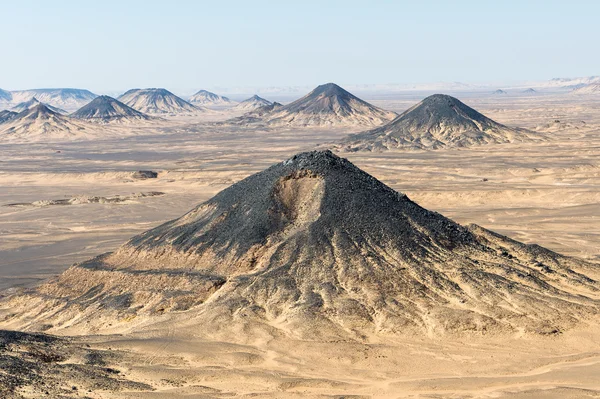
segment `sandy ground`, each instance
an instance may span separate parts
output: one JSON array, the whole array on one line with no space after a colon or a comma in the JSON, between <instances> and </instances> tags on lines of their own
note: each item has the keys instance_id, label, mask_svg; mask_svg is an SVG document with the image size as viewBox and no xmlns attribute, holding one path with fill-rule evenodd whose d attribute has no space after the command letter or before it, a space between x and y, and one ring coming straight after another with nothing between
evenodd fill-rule
<instances>
[{"instance_id":1,"label":"sandy ground","mask_svg":"<svg viewBox=\"0 0 600 399\"><path fill-rule=\"evenodd\" d=\"M59 273L73 263L114 249L129 237L178 216L233 183L295 153L343 137L348 130L258 130L209 124L205 118L179 118L130 136L76 142L0 144L0 290L13 291ZM600 397L600 331L595 320L587 327L552 338L506 340L498 338L385 341L381 343L313 343L277 338L240 342L234 337L215 337L166 322L164 328L122 336L87 337L91 345L129 350L139 361L121 365L128 377L155 386L155 393L87 393L93 398L162 398L251 396L258 397L383 397L462 398L466 397L555 398ZM562 96L481 97L473 95L460 99L500 123L529 128L559 120L575 124L585 120L585 127L573 126L551 133L551 140L542 144L499 145L428 152L402 152L345 154L352 162L425 207L437 211L461 223L475 223L525 242L534 242L562 253L600 262L600 101ZM145 192L164 192L161 196L140 197L117 203L84 203L69 205L6 205L78 197L128 195ZM424 96L414 95L372 102L376 105L396 111L404 110ZM158 179L136 180L131 177L135 170L159 171ZM225 119L221 112L208 118Z\"/></svg>"},{"instance_id":2,"label":"sandy ground","mask_svg":"<svg viewBox=\"0 0 600 399\"><path fill-rule=\"evenodd\" d=\"M88 339L91 345L129 351L132 361L119 365L124 377L153 386L156 390L150 393L121 392L90 397L114 398L261 397L295 398L336 397L373 398L597 398L600 393L600 355L597 331L576 331L559 338L506 340L485 337L447 340L405 339L371 344L351 342L321 343L296 341L289 339L258 340L247 343L203 339L178 329L154 338L120 337Z\"/></svg>"}]
</instances>

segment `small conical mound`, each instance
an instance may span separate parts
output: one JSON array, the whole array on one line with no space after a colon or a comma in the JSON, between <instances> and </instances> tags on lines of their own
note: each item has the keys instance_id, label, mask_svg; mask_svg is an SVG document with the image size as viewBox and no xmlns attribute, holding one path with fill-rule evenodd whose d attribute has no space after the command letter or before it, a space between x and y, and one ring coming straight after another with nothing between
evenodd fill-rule
<instances>
[{"instance_id":1,"label":"small conical mound","mask_svg":"<svg viewBox=\"0 0 600 399\"><path fill-rule=\"evenodd\" d=\"M107 123L112 122L118 122L122 123L127 122L132 122L152 119L148 116L109 96L99 96L91 102L80 109L71 115L73 118L87 120L95 122Z\"/></svg>"},{"instance_id":2,"label":"small conical mound","mask_svg":"<svg viewBox=\"0 0 600 399\"><path fill-rule=\"evenodd\" d=\"M416 105L406 111L389 123L381 127L365 132L350 136L339 145L340 148L351 151L368 150L383 150L395 148L418 149L438 149L446 147L466 147L477 144L500 143L507 143L541 138L532 132L522 129L508 127L490 119L453 97L441 94L436 94L426 98Z\"/></svg>"},{"instance_id":3,"label":"small conical mound","mask_svg":"<svg viewBox=\"0 0 600 399\"><path fill-rule=\"evenodd\" d=\"M274 110L263 117L263 123L275 126L343 126L347 127L360 126L376 126L385 123L394 118L396 114L376 107L360 99L334 83L329 83L319 86L305 96L289 104Z\"/></svg>"},{"instance_id":4,"label":"small conical mound","mask_svg":"<svg viewBox=\"0 0 600 399\"><path fill-rule=\"evenodd\" d=\"M138 111L149 114L192 114L206 111L206 109L193 105L184 100L165 89L157 88L151 88L147 89L134 89L127 91L117 99L130 107Z\"/></svg>"},{"instance_id":5,"label":"small conical mound","mask_svg":"<svg viewBox=\"0 0 600 399\"><path fill-rule=\"evenodd\" d=\"M423 208L332 152L304 152L234 184L181 217L134 237L113 254L107 254L70 268L56 280L3 304L21 316L3 321L13 326L34 326L38 323L52 324L56 329L72 327L95 329L105 320L119 320L120 327L142 314L152 317L161 313L187 311L183 319L214 330L230 328L239 330L249 323L273 326L303 337L326 339L376 333L386 334L505 333L528 331L545 334L556 333L599 312L599 283L586 275L595 271L595 265L556 254L537 246L525 245L475 226L467 228Z\"/></svg>"},{"instance_id":6,"label":"small conical mound","mask_svg":"<svg viewBox=\"0 0 600 399\"><path fill-rule=\"evenodd\" d=\"M189 102L193 104L204 106L214 106L229 105L233 103L229 98L215 94L206 90L201 90L190 97Z\"/></svg>"},{"instance_id":7,"label":"small conical mound","mask_svg":"<svg viewBox=\"0 0 600 399\"><path fill-rule=\"evenodd\" d=\"M273 104L269 101L254 94L253 96L241 102L234 107L235 110L249 112L265 106Z\"/></svg>"}]
</instances>

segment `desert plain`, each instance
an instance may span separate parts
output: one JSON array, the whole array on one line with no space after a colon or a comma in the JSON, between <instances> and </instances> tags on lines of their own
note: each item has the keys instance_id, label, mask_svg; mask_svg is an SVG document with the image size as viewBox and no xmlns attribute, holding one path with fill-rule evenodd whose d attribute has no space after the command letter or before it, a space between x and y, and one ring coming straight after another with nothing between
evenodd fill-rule
<instances>
[{"instance_id":1,"label":"desert plain","mask_svg":"<svg viewBox=\"0 0 600 399\"><path fill-rule=\"evenodd\" d=\"M600 398L600 331L597 318L557 334L469 334L394 337L376 335L344 340L307 340L279 331L276 324L216 331L198 325L192 311L169 313L133 323L116 320L94 335L75 326L48 331L72 341L84 351L95 350L117 374L109 378L132 382L115 389L103 389L67 368L58 385L67 397L112 398L225 398L229 397L330 398ZM323 148L355 131L345 128L279 128L238 126L216 123L233 116L223 109L199 116L165 117L156 123L113 127L89 140L0 142L0 294L14 295L66 270L70 265L115 249L130 237L178 217L234 183L302 151ZM600 101L599 97L553 94L493 96L488 93L464 93L459 99L501 124L538 131L547 138L542 142L526 142L431 150L393 150L382 152L340 152L341 156L425 208L440 213L463 225L474 223L525 243L535 243L559 253L600 263ZM382 108L401 113L430 92L364 99ZM143 169L158 172L157 178L139 179L133 173ZM20 393L27 397L41 397L33 387ZM77 354L62 363L77 362ZM1 327L11 329L11 322L3 322Z\"/></svg>"}]
</instances>

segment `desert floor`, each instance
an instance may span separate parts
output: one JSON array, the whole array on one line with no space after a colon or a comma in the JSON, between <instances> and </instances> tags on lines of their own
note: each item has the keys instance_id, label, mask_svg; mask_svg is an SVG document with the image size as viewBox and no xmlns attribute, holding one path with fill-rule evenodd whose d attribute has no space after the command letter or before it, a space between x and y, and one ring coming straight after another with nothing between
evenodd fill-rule
<instances>
[{"instance_id":1,"label":"desert floor","mask_svg":"<svg viewBox=\"0 0 600 399\"><path fill-rule=\"evenodd\" d=\"M247 396L260 397L408 397L439 398L488 397L537 398L600 397L600 330L596 321L558 337L456 337L452 339L377 339L369 343L321 343L297 341L291 338L267 336L241 342L238 337L211 337L208 331L197 332L178 319L157 323L151 330L125 334L82 338L93 347L115 349L127 354L119 367L131 380L147 382L155 388L154 392L85 393L92 398L179 398ZM115 249L127 238L180 215L234 182L297 153L344 137L349 130L272 130L222 126L203 119L179 118L137 130L135 135L112 135L100 140L46 143L0 143L0 292L12 293L57 274L75 262ZM341 155L426 208L435 210L463 224L475 223L521 241L541 245L561 253L600 262L600 101L562 95L511 96L499 97L470 95L460 99L498 122L532 129L560 120L561 129L549 128L548 141L541 144L511 144L425 152L349 153ZM424 96L413 95L371 101L376 105L400 112ZM159 171L158 179L137 180L131 177L135 170ZM71 205L54 205L49 201L76 198ZM224 114L215 114L212 119L224 119ZM164 193L144 197L138 193ZM125 201L110 201L118 195Z\"/></svg>"}]
</instances>

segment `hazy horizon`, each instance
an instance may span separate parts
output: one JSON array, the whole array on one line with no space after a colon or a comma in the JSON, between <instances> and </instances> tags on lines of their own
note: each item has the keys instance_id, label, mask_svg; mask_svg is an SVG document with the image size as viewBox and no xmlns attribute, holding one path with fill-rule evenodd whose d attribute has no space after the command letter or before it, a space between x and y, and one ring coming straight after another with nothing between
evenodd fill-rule
<instances>
[{"instance_id":1,"label":"hazy horizon","mask_svg":"<svg viewBox=\"0 0 600 399\"><path fill-rule=\"evenodd\" d=\"M493 4L470 1L454 2L377 2L367 8L359 1L305 2L301 4L272 4L266 1L221 3L181 1L173 5L136 1L121 3L112 0L92 5L72 1L13 3L3 5L3 37L18 36L3 43L7 61L0 66L0 88L7 90L59 87L85 88L98 93L111 93L135 87L164 87L174 91L187 93L198 88L272 87L293 86L309 87L332 81L342 85L375 84L418 84L436 82L501 83L597 75L600 56L589 49L589 41L600 33L594 19L600 12L600 2L571 1L568 8L556 1L508 2Z\"/></svg>"}]
</instances>

